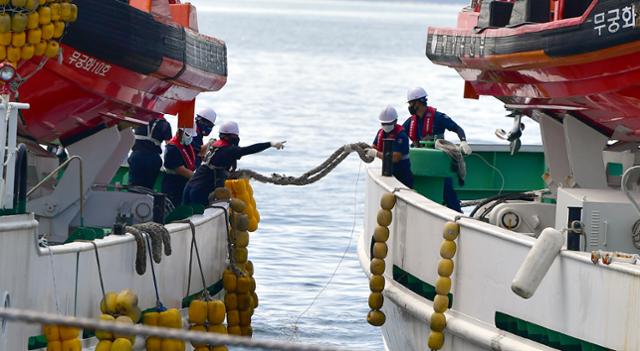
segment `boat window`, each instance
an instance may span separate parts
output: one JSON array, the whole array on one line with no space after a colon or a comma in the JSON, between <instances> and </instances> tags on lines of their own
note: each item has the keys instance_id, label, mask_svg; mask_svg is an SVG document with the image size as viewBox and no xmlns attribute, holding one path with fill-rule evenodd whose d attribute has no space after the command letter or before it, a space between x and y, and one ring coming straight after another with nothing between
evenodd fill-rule
<instances>
[{"instance_id":1,"label":"boat window","mask_svg":"<svg viewBox=\"0 0 640 351\"><path fill-rule=\"evenodd\" d=\"M562 10L563 8L562 14L562 18L567 18L578 17L582 16L592 1L590 0L559 0Z\"/></svg>"},{"instance_id":2,"label":"boat window","mask_svg":"<svg viewBox=\"0 0 640 351\"><path fill-rule=\"evenodd\" d=\"M516 0L513 5L513 9L509 23L510 26L515 26L527 23L543 23L547 22L551 19L550 2L549 0Z\"/></svg>"},{"instance_id":3,"label":"boat window","mask_svg":"<svg viewBox=\"0 0 640 351\"><path fill-rule=\"evenodd\" d=\"M481 2L480 11L478 22L478 27L482 28L493 27L503 27L509 24L509 20L511 16L513 5L513 1L497 0L486 0Z\"/></svg>"}]
</instances>

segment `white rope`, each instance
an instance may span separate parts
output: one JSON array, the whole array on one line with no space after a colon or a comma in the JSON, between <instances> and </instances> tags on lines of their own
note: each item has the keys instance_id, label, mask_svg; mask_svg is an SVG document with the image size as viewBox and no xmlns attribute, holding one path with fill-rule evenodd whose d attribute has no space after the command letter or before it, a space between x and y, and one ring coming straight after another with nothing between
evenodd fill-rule
<instances>
[{"instance_id":1,"label":"white rope","mask_svg":"<svg viewBox=\"0 0 640 351\"><path fill-rule=\"evenodd\" d=\"M356 178L354 186L354 200L353 221L349 240L348 244L329 279L326 283L313 299L309 305L297 318L293 325L294 333L298 330L298 322L301 317L308 312L315 303L319 297L326 289L330 284L335 276L351 246L353 240L353 236L355 229L357 218L357 192L359 179L362 165L362 160L359 164L358 172Z\"/></svg>"},{"instance_id":2,"label":"white rope","mask_svg":"<svg viewBox=\"0 0 640 351\"><path fill-rule=\"evenodd\" d=\"M505 184L505 180L503 175L501 171L497 168L489 163L485 158L480 155L476 153L471 154L478 157L485 163L485 164L491 168L500 176L501 180L501 185L498 195L501 194L504 189Z\"/></svg>"},{"instance_id":3,"label":"white rope","mask_svg":"<svg viewBox=\"0 0 640 351\"><path fill-rule=\"evenodd\" d=\"M56 283L55 268L53 255L51 247L50 247L47 242L47 247L49 251L50 261L51 270L52 276L54 293L54 297L56 308L57 313L61 314L59 303L57 285Z\"/></svg>"},{"instance_id":4,"label":"white rope","mask_svg":"<svg viewBox=\"0 0 640 351\"><path fill-rule=\"evenodd\" d=\"M0 317L12 321L18 321L32 324L53 325L60 325L86 329L102 330L118 334L148 336L172 339L177 339L205 344L221 344L271 350L298 351L348 351L357 349L350 349L327 346L320 346L274 340L256 340L245 337L214 333L207 333L177 329L139 325L133 325L86 318L72 317L45 313L41 311L23 310L11 308L0 308Z\"/></svg>"}]
</instances>

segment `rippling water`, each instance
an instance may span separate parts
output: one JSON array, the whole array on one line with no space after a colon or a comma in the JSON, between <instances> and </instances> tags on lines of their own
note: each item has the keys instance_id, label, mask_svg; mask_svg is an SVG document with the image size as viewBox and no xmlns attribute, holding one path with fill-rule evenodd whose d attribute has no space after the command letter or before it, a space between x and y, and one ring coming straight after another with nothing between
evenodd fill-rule
<instances>
[{"instance_id":1,"label":"rippling water","mask_svg":"<svg viewBox=\"0 0 640 351\"><path fill-rule=\"evenodd\" d=\"M465 130L471 142L498 142L492 132L496 127L510 128L501 103L494 99L462 100L463 83L454 71L431 64L424 54L427 26L454 26L459 5L443 5L430 2L290 0L283 1L263 0L192 0L198 8L200 31L225 40L228 47L229 81L222 91L199 98L197 106L212 106L218 113L219 121L236 120L241 126L241 144L287 139L287 147L282 151L270 150L241 160L238 166L266 173L274 172L298 175L320 163L340 145L360 141L370 142L378 128L377 115L386 104L394 105L402 116L406 116L405 92L410 87L422 84L430 94L429 102L456 120ZM356 156L352 156L321 182L306 187L279 187L254 183L255 195L262 216L261 229L251 237L250 258L255 263L260 305L254 318L255 336L375 350L383 350L380 331L366 323L368 284L357 260L355 242L362 225L365 169ZM539 143L538 127L529 121L523 142ZM331 283L309 309L317 294L328 282L346 250L346 255Z\"/></svg>"}]
</instances>

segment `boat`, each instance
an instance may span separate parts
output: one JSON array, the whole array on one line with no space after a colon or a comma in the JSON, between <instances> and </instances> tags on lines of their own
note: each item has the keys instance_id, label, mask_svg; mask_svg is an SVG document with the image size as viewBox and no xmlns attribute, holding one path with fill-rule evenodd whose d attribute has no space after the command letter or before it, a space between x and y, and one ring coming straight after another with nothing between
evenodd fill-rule
<instances>
[{"instance_id":1,"label":"boat","mask_svg":"<svg viewBox=\"0 0 640 351\"><path fill-rule=\"evenodd\" d=\"M455 69L464 80L464 97L493 96L502 101L512 120L510 128L496 130L496 136L509 144L473 147L474 153L466 157L467 175L464 186L456 186L459 197L470 205L462 215L442 205L442 179L456 176L445 153L430 147L410 150L416 189L408 189L392 177L384 177L380 165L369 167L364 217L364 229L358 243L358 255L364 271L371 277L370 323L380 325L386 350L640 350L638 301L640 296L640 220L637 155L639 113L636 104L640 87L637 83L639 46L636 3L629 1L517 0L513 1L473 1L459 12L456 28L428 28L425 54L431 61ZM523 146L519 140L526 117L539 124L543 146Z\"/></svg>"},{"instance_id":2,"label":"boat","mask_svg":"<svg viewBox=\"0 0 640 351\"><path fill-rule=\"evenodd\" d=\"M121 166L134 142L133 127L167 115L179 115L179 126L188 127L193 121L194 100L201 92L216 91L225 86L227 74L226 46L223 41L198 32L196 7L178 0L76 0L70 2L24 2L29 8L19 8L20 1L3 8L1 15L22 16L40 11L40 25L44 26L42 16L57 13L49 19L57 32L48 41L20 43L23 48L1 47L18 53L0 62L2 100L0 104L0 159L4 160L0 183L0 306L100 319L102 298L110 291L117 292L127 288L136 294L139 309L178 308L184 315L191 301L204 295L221 296L223 272L228 262L228 229L230 212L226 201L205 209L186 206L169 213L158 191L127 187L127 170ZM1 320L0 325L0 350L45 350L48 344L42 327ZM93 330L84 330L80 337L83 348L92 349L98 343ZM149 240L165 234L163 251L157 251ZM54 151L63 147L69 155L66 161L60 160ZM34 49L39 43L52 50L38 54ZM12 28L14 38L25 38L24 32ZM69 20L72 6L77 13L77 21ZM44 33L35 16L34 31ZM140 348L145 340L139 337L135 347ZM161 223L151 229L148 222Z\"/></svg>"}]
</instances>

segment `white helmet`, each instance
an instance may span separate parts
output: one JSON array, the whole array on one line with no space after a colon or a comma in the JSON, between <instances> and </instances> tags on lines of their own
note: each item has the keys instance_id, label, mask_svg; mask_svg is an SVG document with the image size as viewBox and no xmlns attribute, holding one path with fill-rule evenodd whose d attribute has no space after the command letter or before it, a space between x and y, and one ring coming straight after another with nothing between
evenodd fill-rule
<instances>
[{"instance_id":1,"label":"white helmet","mask_svg":"<svg viewBox=\"0 0 640 351\"><path fill-rule=\"evenodd\" d=\"M184 132L182 133L188 136L194 136L196 134L194 129L192 128L178 128Z\"/></svg>"},{"instance_id":2,"label":"white helmet","mask_svg":"<svg viewBox=\"0 0 640 351\"><path fill-rule=\"evenodd\" d=\"M219 129L219 133L222 134L230 134L239 135L239 128L237 123L232 121L229 121L222 124Z\"/></svg>"},{"instance_id":3,"label":"white helmet","mask_svg":"<svg viewBox=\"0 0 640 351\"><path fill-rule=\"evenodd\" d=\"M210 108L206 108L201 110L197 113L197 117L198 116L209 121L213 124L215 124L215 123L217 116L216 112L212 109Z\"/></svg>"},{"instance_id":4,"label":"white helmet","mask_svg":"<svg viewBox=\"0 0 640 351\"><path fill-rule=\"evenodd\" d=\"M428 98L428 95L426 91L421 87L414 87L416 88L409 89L407 93L407 102L409 102L415 100L424 98L424 99Z\"/></svg>"},{"instance_id":5,"label":"white helmet","mask_svg":"<svg viewBox=\"0 0 640 351\"><path fill-rule=\"evenodd\" d=\"M381 123L390 123L394 121L398 118L397 112L394 107L390 106L392 105L387 105L380 113L378 118Z\"/></svg>"}]
</instances>

